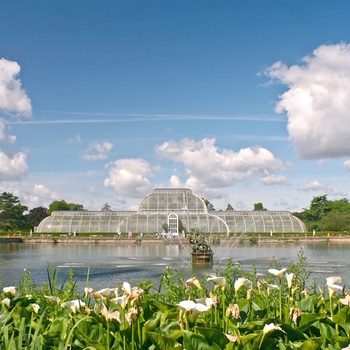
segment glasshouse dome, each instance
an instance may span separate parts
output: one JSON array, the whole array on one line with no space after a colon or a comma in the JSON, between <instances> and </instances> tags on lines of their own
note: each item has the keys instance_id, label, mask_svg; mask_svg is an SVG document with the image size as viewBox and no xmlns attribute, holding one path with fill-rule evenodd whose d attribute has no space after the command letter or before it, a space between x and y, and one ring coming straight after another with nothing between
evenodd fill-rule
<instances>
[{"instance_id":1,"label":"glasshouse dome","mask_svg":"<svg viewBox=\"0 0 350 350\"><path fill-rule=\"evenodd\" d=\"M216 233L263 232L306 232L306 228L302 221L287 211L209 211L203 199L193 193L190 189L182 188L178 189L170 188L156 188L140 202L138 211L55 211L41 222L34 232L41 233L66 233L70 232L83 233L115 233L119 232L148 233L162 233L165 227L172 233L187 232L198 228L201 232Z\"/></svg>"}]
</instances>

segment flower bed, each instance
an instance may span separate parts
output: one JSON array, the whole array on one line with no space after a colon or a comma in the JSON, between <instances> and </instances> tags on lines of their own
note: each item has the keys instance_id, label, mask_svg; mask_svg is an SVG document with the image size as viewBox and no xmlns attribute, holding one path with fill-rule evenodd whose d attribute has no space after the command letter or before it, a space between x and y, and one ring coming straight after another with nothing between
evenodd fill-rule
<instances>
[{"instance_id":1,"label":"flower bed","mask_svg":"<svg viewBox=\"0 0 350 350\"><path fill-rule=\"evenodd\" d=\"M309 281L310 274L306 267L304 253L300 249L296 262L288 267L281 267L277 260L272 261L264 276L251 272L242 271L240 264L229 261L223 270L217 269L215 274L199 281L194 275L187 279L179 272L169 267L165 270L157 290L151 282L140 282L135 288L125 281L122 286L106 287L94 292L88 285L88 275L85 289L80 294L77 290L73 270L63 286L57 286L57 271L48 267L48 283L37 288L30 280L30 270L25 272L18 287L12 286L3 288L1 297L0 336L0 349L118 349L122 350L153 349L210 349L214 350L255 349L350 349L350 295L345 291L340 276L326 277L325 282Z\"/></svg>"}]
</instances>

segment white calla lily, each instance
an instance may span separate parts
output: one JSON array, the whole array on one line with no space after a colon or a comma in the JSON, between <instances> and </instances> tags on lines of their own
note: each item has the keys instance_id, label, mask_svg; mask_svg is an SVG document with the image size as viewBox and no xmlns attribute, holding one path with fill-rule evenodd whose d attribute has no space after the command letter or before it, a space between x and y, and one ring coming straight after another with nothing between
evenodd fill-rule
<instances>
[{"instance_id":1,"label":"white calla lily","mask_svg":"<svg viewBox=\"0 0 350 350\"><path fill-rule=\"evenodd\" d=\"M9 308L11 303L11 300L8 298L6 298L1 301L1 302Z\"/></svg>"},{"instance_id":2,"label":"white calla lily","mask_svg":"<svg viewBox=\"0 0 350 350\"><path fill-rule=\"evenodd\" d=\"M265 324L264 328L263 329L263 334L266 334L272 331L277 330L282 331L284 334L285 332L281 327L277 326L272 323L269 324Z\"/></svg>"},{"instance_id":3,"label":"white calla lily","mask_svg":"<svg viewBox=\"0 0 350 350\"><path fill-rule=\"evenodd\" d=\"M341 303L342 304L346 306L350 306L350 295L348 294L346 294L344 298L340 298L339 300Z\"/></svg>"},{"instance_id":4,"label":"white calla lily","mask_svg":"<svg viewBox=\"0 0 350 350\"><path fill-rule=\"evenodd\" d=\"M235 281L234 286L234 288L236 293L238 292L240 288L246 285L249 287L247 288L251 288L252 284L253 283L249 280L245 278L239 278Z\"/></svg>"},{"instance_id":5,"label":"white calla lily","mask_svg":"<svg viewBox=\"0 0 350 350\"><path fill-rule=\"evenodd\" d=\"M214 301L213 298L200 298L195 300L198 303L200 303L207 306L209 309L216 305L215 299Z\"/></svg>"},{"instance_id":6,"label":"white calla lily","mask_svg":"<svg viewBox=\"0 0 350 350\"><path fill-rule=\"evenodd\" d=\"M225 288L226 286L226 278L222 276L215 276L207 278L207 281L212 281L216 284L216 288Z\"/></svg>"},{"instance_id":7,"label":"white calla lily","mask_svg":"<svg viewBox=\"0 0 350 350\"><path fill-rule=\"evenodd\" d=\"M34 312L35 312L37 315L40 308L40 305L39 305L35 303L33 303L32 305L31 303Z\"/></svg>"},{"instance_id":8,"label":"white calla lily","mask_svg":"<svg viewBox=\"0 0 350 350\"><path fill-rule=\"evenodd\" d=\"M204 312L209 310L210 308L208 306L201 303L195 303L195 309L200 312Z\"/></svg>"},{"instance_id":9,"label":"white calla lily","mask_svg":"<svg viewBox=\"0 0 350 350\"><path fill-rule=\"evenodd\" d=\"M10 286L8 287L4 287L3 289L3 293L9 293L13 295L11 296L15 296L16 292L16 287L14 286Z\"/></svg>"},{"instance_id":10,"label":"white calla lily","mask_svg":"<svg viewBox=\"0 0 350 350\"><path fill-rule=\"evenodd\" d=\"M90 294L92 294L93 290L93 288L89 287L85 287L84 290L84 297L86 297Z\"/></svg>"},{"instance_id":11,"label":"white calla lily","mask_svg":"<svg viewBox=\"0 0 350 350\"><path fill-rule=\"evenodd\" d=\"M128 297L125 295L124 295L116 298L111 299L112 302L116 304L121 306L124 310L128 302Z\"/></svg>"},{"instance_id":12,"label":"white calla lily","mask_svg":"<svg viewBox=\"0 0 350 350\"><path fill-rule=\"evenodd\" d=\"M177 304L176 305L181 309L179 310L186 311L191 311L196 308L196 303L194 301L190 300L184 300Z\"/></svg>"},{"instance_id":13,"label":"white calla lily","mask_svg":"<svg viewBox=\"0 0 350 350\"><path fill-rule=\"evenodd\" d=\"M192 285L195 285L198 289L202 289L202 287L200 283L200 282L197 277L193 276L192 278L188 279L185 283L187 288L188 288Z\"/></svg>"},{"instance_id":14,"label":"white calla lily","mask_svg":"<svg viewBox=\"0 0 350 350\"><path fill-rule=\"evenodd\" d=\"M122 291L123 290L125 294L130 295L131 293L131 286L128 282L124 282L122 287Z\"/></svg>"},{"instance_id":15,"label":"white calla lily","mask_svg":"<svg viewBox=\"0 0 350 350\"><path fill-rule=\"evenodd\" d=\"M336 291L337 290L343 290L343 287L339 285L335 284L337 283L341 283L342 281L341 277L337 276L332 276L327 278L326 279L326 284L328 288L329 295L331 298Z\"/></svg>"},{"instance_id":16,"label":"white calla lily","mask_svg":"<svg viewBox=\"0 0 350 350\"><path fill-rule=\"evenodd\" d=\"M75 312L81 308L79 307L85 306L85 303L82 301L77 299L75 300L74 300L62 303L61 306L63 308L72 308L70 309L74 312L72 313L77 313Z\"/></svg>"},{"instance_id":17,"label":"white calla lily","mask_svg":"<svg viewBox=\"0 0 350 350\"><path fill-rule=\"evenodd\" d=\"M291 274L286 273L286 277L289 290L290 289L292 288L292 284L295 278L295 277L294 273L289 273Z\"/></svg>"},{"instance_id":18,"label":"white calla lily","mask_svg":"<svg viewBox=\"0 0 350 350\"><path fill-rule=\"evenodd\" d=\"M47 296L45 295L44 297L49 300L56 302L58 304L59 304L61 300L60 299L59 297L55 296Z\"/></svg>"},{"instance_id":19,"label":"white calla lily","mask_svg":"<svg viewBox=\"0 0 350 350\"><path fill-rule=\"evenodd\" d=\"M280 281L282 278L283 273L286 271L286 268L284 268L280 270L274 269L268 269L268 272L278 277Z\"/></svg>"}]
</instances>

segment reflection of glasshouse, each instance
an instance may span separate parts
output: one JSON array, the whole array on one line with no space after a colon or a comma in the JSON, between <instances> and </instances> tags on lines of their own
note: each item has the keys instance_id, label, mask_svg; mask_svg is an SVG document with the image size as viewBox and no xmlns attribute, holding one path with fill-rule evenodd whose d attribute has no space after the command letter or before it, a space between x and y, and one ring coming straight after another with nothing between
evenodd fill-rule
<instances>
[{"instance_id":1,"label":"reflection of glasshouse","mask_svg":"<svg viewBox=\"0 0 350 350\"><path fill-rule=\"evenodd\" d=\"M181 188L156 188L140 202L138 211L56 211L42 221L36 229L36 232L104 232L109 233L126 232L161 233L166 226L170 233L186 232L194 228L194 227L203 232L215 233L246 232L305 232L306 228L302 221L287 211L209 211L202 198L192 193L191 189Z\"/></svg>"}]
</instances>

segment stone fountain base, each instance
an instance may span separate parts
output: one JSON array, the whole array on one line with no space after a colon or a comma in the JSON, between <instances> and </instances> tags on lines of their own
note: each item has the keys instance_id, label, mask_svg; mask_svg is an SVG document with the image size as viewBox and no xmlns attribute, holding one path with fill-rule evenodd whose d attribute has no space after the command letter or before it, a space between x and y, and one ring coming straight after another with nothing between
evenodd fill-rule
<instances>
[{"instance_id":1,"label":"stone fountain base","mask_svg":"<svg viewBox=\"0 0 350 350\"><path fill-rule=\"evenodd\" d=\"M209 252L193 252L191 253L192 257L192 265L201 266L211 266L213 263L213 256L215 254L211 251L207 251Z\"/></svg>"}]
</instances>

